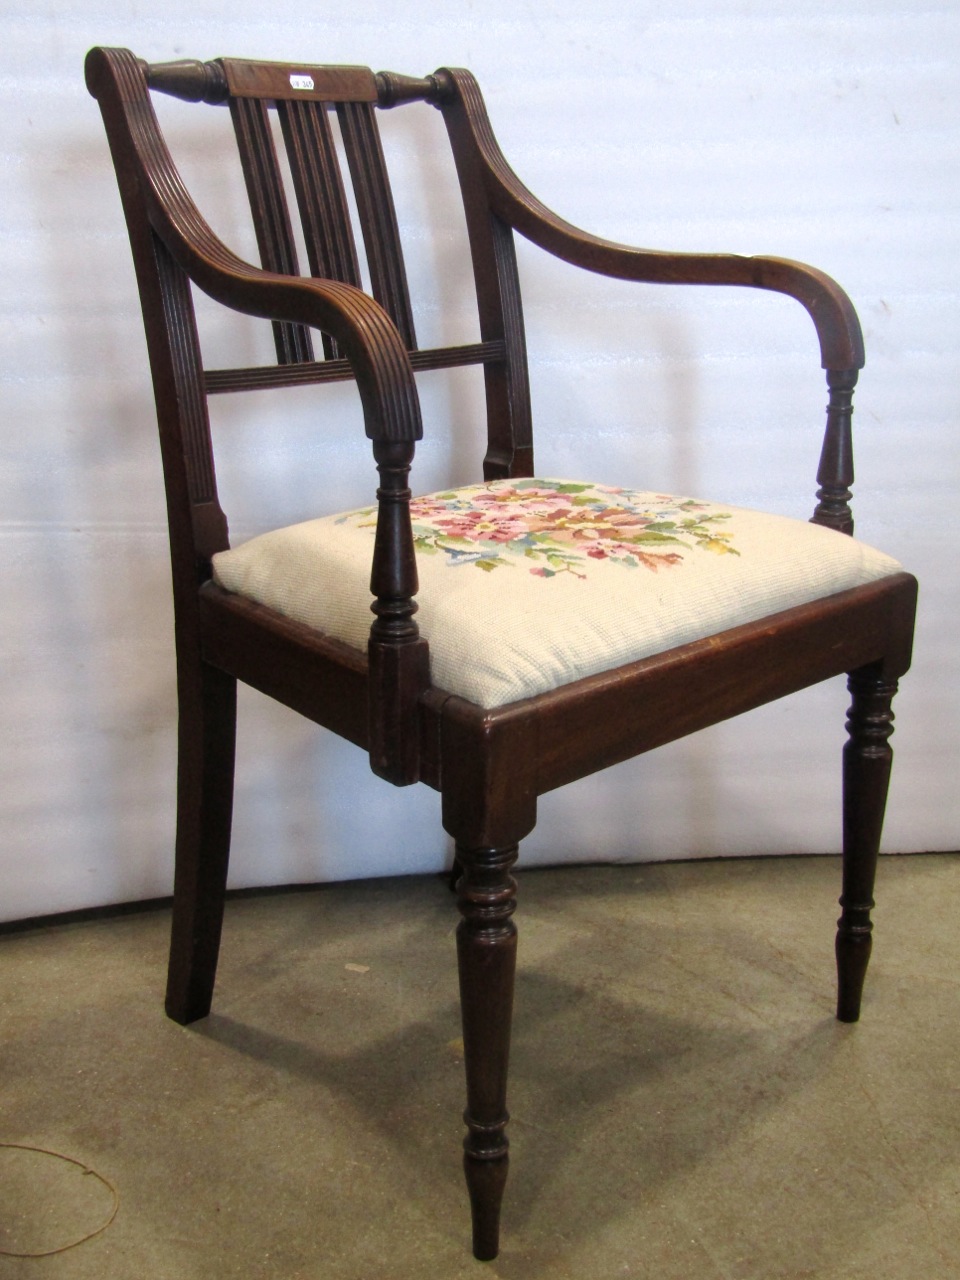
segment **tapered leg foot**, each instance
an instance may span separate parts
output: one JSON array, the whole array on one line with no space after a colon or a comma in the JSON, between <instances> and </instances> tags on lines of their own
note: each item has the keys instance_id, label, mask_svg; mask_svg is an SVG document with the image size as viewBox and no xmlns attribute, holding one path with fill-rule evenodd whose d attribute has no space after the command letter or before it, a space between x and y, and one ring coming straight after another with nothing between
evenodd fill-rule
<instances>
[{"instance_id":1,"label":"tapered leg foot","mask_svg":"<svg viewBox=\"0 0 960 1280\"><path fill-rule=\"evenodd\" d=\"M852 934L852 925L846 933L842 918L839 922L835 947L838 977L837 1019L843 1022L853 1023L859 1020L864 982L872 947L870 934L858 937Z\"/></svg>"},{"instance_id":2,"label":"tapered leg foot","mask_svg":"<svg viewBox=\"0 0 960 1280\"><path fill-rule=\"evenodd\" d=\"M211 1007L222 925L231 829L236 723L236 682L231 676L202 664L189 698L181 687L179 738L177 839L172 930L165 1009L169 1017L184 1025L207 1015Z\"/></svg>"},{"instance_id":3,"label":"tapered leg foot","mask_svg":"<svg viewBox=\"0 0 960 1280\"><path fill-rule=\"evenodd\" d=\"M499 849L457 849L463 871L457 888L462 919L457 932L461 1001L467 1085L467 1107L464 1117L468 1130L464 1143L464 1165L472 1212L474 1255L481 1260L490 1260L498 1254L500 1209L508 1167L506 1091L516 955L517 932L511 917L515 907L516 884L510 872L517 856L517 845Z\"/></svg>"},{"instance_id":4,"label":"tapered leg foot","mask_svg":"<svg viewBox=\"0 0 960 1280\"><path fill-rule=\"evenodd\" d=\"M892 699L897 690L897 683L879 678L871 667L851 674L848 685L852 698L847 725L849 738L844 750L844 824L842 913L837 925L836 952L838 975L837 1019L855 1023L859 1018L864 981L872 946L873 889L893 753L888 741L893 731Z\"/></svg>"},{"instance_id":5,"label":"tapered leg foot","mask_svg":"<svg viewBox=\"0 0 960 1280\"><path fill-rule=\"evenodd\" d=\"M498 1255L500 1210L507 1177L509 1159L505 1151L502 1155L481 1159L473 1152L466 1150L464 1157L464 1168L471 1206L473 1251L475 1258L482 1261L492 1260Z\"/></svg>"}]
</instances>

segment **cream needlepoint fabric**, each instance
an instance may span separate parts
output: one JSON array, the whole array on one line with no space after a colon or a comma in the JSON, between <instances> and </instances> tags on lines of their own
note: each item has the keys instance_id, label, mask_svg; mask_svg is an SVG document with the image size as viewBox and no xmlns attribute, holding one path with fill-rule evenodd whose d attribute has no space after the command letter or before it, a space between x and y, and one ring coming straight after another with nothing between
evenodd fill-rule
<instances>
[{"instance_id":1,"label":"cream needlepoint fabric","mask_svg":"<svg viewBox=\"0 0 960 1280\"><path fill-rule=\"evenodd\" d=\"M432 494L411 503L420 582L418 623L430 646L432 683L489 709L900 571L897 561L847 536L803 521L687 498L583 482L533 479L499 481ZM274 530L214 557L214 578L224 589L244 595L364 651L371 623L369 582L376 518L374 507Z\"/></svg>"}]
</instances>

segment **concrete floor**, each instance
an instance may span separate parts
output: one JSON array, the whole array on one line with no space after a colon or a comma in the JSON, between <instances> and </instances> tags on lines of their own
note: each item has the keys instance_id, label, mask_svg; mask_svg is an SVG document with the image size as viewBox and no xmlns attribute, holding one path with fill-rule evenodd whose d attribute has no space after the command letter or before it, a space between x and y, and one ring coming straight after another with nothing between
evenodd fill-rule
<instances>
[{"instance_id":1,"label":"concrete floor","mask_svg":"<svg viewBox=\"0 0 960 1280\"><path fill-rule=\"evenodd\" d=\"M165 1019L161 1008L168 913L158 910L0 935L1 1141L53 1149L83 1162L118 1188L120 1211L104 1233L42 1261L0 1256L0 1276L142 1280L490 1278L704 1280L903 1280L960 1275L960 1072L958 855L884 858L879 872L875 946L862 1022L854 1028L834 1022L832 944L839 870L836 859L785 859L530 871L520 876L520 959L511 1082L512 1155L499 1260L473 1262L459 1154L462 1090L451 895L437 878L376 881L235 898L229 906L214 1015L186 1030ZM0 1148L0 1249L50 1249L95 1228L112 1208L109 1188L77 1166L9 1147Z\"/></svg>"}]
</instances>

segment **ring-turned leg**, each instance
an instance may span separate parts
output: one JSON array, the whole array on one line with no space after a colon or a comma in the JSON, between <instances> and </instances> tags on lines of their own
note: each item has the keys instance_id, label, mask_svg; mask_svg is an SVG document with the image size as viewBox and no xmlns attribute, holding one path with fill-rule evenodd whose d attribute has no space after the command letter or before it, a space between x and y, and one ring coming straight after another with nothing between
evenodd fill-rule
<instances>
[{"instance_id":1,"label":"ring-turned leg","mask_svg":"<svg viewBox=\"0 0 960 1280\"><path fill-rule=\"evenodd\" d=\"M516 882L510 873L517 857L518 847L468 849L458 845L457 856L463 871L458 884L458 904L463 917L457 931L459 972L468 1105L463 1117L469 1131L464 1141L464 1166L472 1211L474 1256L488 1261L498 1254L500 1208L507 1175L508 1157L506 1091L516 955L517 933L511 917L515 907Z\"/></svg>"},{"instance_id":2,"label":"ring-turned leg","mask_svg":"<svg viewBox=\"0 0 960 1280\"><path fill-rule=\"evenodd\" d=\"M853 1023L859 1019L863 986L871 950L873 889L893 753L888 741L893 731L892 699L897 690L897 682L880 678L872 667L850 674L848 685L852 698L847 724L849 737L843 752L843 883L836 943L838 978L837 1019Z\"/></svg>"},{"instance_id":3,"label":"ring-turned leg","mask_svg":"<svg viewBox=\"0 0 960 1280\"><path fill-rule=\"evenodd\" d=\"M176 853L173 916L165 1011L174 1020L183 1025L209 1014L218 960L230 844L236 731L236 679L202 662L187 677L181 670Z\"/></svg>"}]
</instances>

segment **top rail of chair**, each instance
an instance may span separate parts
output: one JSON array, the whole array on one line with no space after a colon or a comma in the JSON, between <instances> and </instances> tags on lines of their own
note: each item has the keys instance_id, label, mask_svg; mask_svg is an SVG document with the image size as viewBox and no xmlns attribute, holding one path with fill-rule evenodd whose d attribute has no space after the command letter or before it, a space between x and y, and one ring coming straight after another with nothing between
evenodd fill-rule
<instances>
[{"instance_id":1,"label":"top rail of chair","mask_svg":"<svg viewBox=\"0 0 960 1280\"><path fill-rule=\"evenodd\" d=\"M205 62L193 59L143 65L149 88L189 101L219 104L231 98L257 98L273 101L368 102L388 107L415 100L437 102L441 90L435 77L411 77L388 71L375 73L368 67L348 65L323 65L261 61L223 57Z\"/></svg>"}]
</instances>

